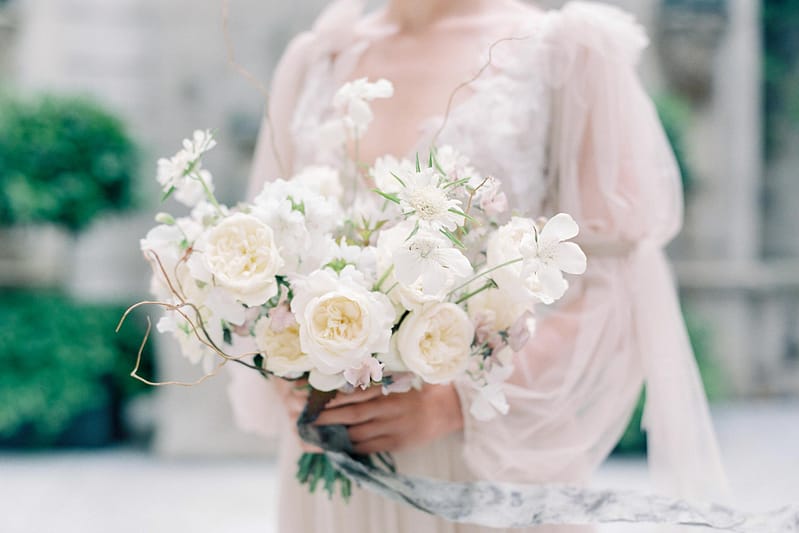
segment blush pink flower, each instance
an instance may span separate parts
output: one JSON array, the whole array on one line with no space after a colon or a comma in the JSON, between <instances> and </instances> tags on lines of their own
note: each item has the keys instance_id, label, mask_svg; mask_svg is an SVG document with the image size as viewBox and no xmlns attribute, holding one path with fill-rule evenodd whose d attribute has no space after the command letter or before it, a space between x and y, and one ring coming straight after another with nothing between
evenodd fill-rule
<instances>
[{"instance_id":1,"label":"blush pink flower","mask_svg":"<svg viewBox=\"0 0 799 533\"><path fill-rule=\"evenodd\" d=\"M383 374L383 364L373 357L369 357L358 367L345 370L343 374L346 381L354 387L359 387L364 390L370 386L373 381L378 382L382 380Z\"/></svg>"}]
</instances>

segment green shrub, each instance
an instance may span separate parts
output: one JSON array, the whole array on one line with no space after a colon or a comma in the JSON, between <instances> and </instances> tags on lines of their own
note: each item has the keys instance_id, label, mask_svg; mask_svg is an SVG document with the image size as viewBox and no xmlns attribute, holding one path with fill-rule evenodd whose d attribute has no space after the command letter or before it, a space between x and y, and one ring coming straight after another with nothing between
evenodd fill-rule
<instances>
[{"instance_id":1,"label":"green shrub","mask_svg":"<svg viewBox=\"0 0 799 533\"><path fill-rule=\"evenodd\" d=\"M143 333L142 316L136 316L117 336L113 330L123 310L118 306L82 304L54 292L14 290L0 292L0 381L0 440L10 438L22 431L28 434L27 440L42 445L54 443L78 416L92 410L108 408L112 403L146 389L128 376ZM151 362L152 356L148 350L146 360Z\"/></svg>"},{"instance_id":2,"label":"green shrub","mask_svg":"<svg viewBox=\"0 0 799 533\"><path fill-rule=\"evenodd\" d=\"M654 100L658 114L675 156L681 175L684 190L688 195L692 191L695 183L691 169L687 159L685 133L691 117L691 110L689 104L682 98L673 94L658 95Z\"/></svg>"},{"instance_id":3,"label":"green shrub","mask_svg":"<svg viewBox=\"0 0 799 533\"><path fill-rule=\"evenodd\" d=\"M9 98L0 101L0 225L53 222L74 231L84 228L99 213L126 209L133 206L133 184L137 161L136 150L122 122L97 104L85 98L44 96L31 101Z\"/></svg>"}]
</instances>

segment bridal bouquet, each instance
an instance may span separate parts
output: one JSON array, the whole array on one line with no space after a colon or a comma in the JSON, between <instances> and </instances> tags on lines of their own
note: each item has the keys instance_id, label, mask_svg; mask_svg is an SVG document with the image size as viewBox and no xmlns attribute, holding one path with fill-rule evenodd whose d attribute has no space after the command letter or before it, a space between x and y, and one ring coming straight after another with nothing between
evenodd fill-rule
<instances>
[{"instance_id":1,"label":"bridal bouquet","mask_svg":"<svg viewBox=\"0 0 799 533\"><path fill-rule=\"evenodd\" d=\"M485 420L509 410L501 384L512 374L514 354L531 341L537 304L550 304L562 297L568 285L564 275L584 272L586 257L572 240L579 228L567 213L546 220L512 216L498 179L483 175L450 145L435 148L413 161L384 156L368 168L350 154L371 121L370 100L392 96L392 85L384 79L372 84L363 78L342 86L333 101L336 114L323 128L326 140L340 147L341 166L308 166L289 179L268 182L252 202L226 207L215 199L212 174L203 166L203 156L216 145L211 132L198 130L176 155L158 162L158 181L167 197L171 196L191 208L190 215L178 218L164 212L156 216L157 225L141 242L141 248L155 267L151 289L166 312L156 327L177 337L185 356L204 365L207 373L232 360L264 375L293 380L307 379L311 399L301 422L301 435L333 395L359 388L382 387L384 394L400 393L425 384L459 383L477 390L474 403L463 408L476 418ZM338 483L346 498L350 482L334 470L323 454L305 454L300 461L298 477L313 489L320 480L331 494ZM358 458L371 464L373 457Z\"/></svg>"}]
</instances>

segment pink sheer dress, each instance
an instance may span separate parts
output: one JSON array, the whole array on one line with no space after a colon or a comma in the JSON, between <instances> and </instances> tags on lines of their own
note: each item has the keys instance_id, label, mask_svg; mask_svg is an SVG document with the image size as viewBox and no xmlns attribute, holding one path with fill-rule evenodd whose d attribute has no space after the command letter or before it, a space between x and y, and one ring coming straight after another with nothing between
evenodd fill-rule
<instances>
[{"instance_id":1,"label":"pink sheer dress","mask_svg":"<svg viewBox=\"0 0 799 533\"><path fill-rule=\"evenodd\" d=\"M634 67L648 39L631 16L615 8L584 2L571 2L561 9L520 21L512 39L496 45L491 66L470 87L470 96L454 108L438 140L467 154L479 170L501 178L515 211L535 215L564 211L577 218L590 265L585 276L574 281L564 302L540 318L536 337L516 358L515 373L506 388L510 412L484 423L465 416L464 431L421 448L394 454L401 472L449 480L487 479L534 483L587 483L623 433L644 382L647 389L645 423L649 440L649 460L656 487L669 495L718 500L724 496L725 481L705 396L686 334L663 247L681 227L682 199L678 169L652 104L638 80ZM336 162L318 149L317 128L329 115L333 93L347 79L370 40L356 31L363 7L355 0L342 0L331 5L310 31L295 38L275 74L270 108L275 130L263 129L256 154L252 183L255 191L267 180L290 175L308 164ZM314 533L471 533L482 529L448 523L358 489L348 505L322 494L310 495L293 480L300 449L276 398L263 378L245 370L233 372L230 390L235 416L244 429L268 435L280 434L281 493L279 532ZM443 118L433 116L421 131L417 149L425 154ZM584 526L544 526L531 532L587 531ZM470 386L457 387L464 406L469 404ZM476 58L476 68L488 57Z\"/></svg>"}]
</instances>

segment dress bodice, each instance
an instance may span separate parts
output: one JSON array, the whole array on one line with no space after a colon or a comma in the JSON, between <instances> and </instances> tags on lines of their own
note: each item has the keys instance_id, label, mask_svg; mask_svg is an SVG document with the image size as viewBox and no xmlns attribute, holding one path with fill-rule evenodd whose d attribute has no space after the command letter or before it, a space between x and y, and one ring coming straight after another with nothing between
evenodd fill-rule
<instances>
[{"instance_id":1,"label":"dress bodice","mask_svg":"<svg viewBox=\"0 0 799 533\"><path fill-rule=\"evenodd\" d=\"M541 75L540 20L532 15L520 22L510 35L498 42L485 41L483 56L476 58L475 73L481 72L480 76L468 84L468 95L452 108L445 122L443 114L427 118L420 126L418 140L408 157L414 158L417 152L424 159L433 142L437 147L448 145L467 156L481 173L495 177L501 181L513 209L521 214L541 215L548 192L546 166L547 143L550 120L550 91ZM319 51L309 65L298 98L291 127L294 149L293 169L298 169L311 164L339 165L337 153L319 148L324 145L319 140L320 125L331 118L333 97L337 89L348 80L360 57L370 44L370 36L360 36L353 30L351 35L332 38L322 35L318 37ZM380 78L380 72L375 72L372 79Z\"/></svg>"}]
</instances>

